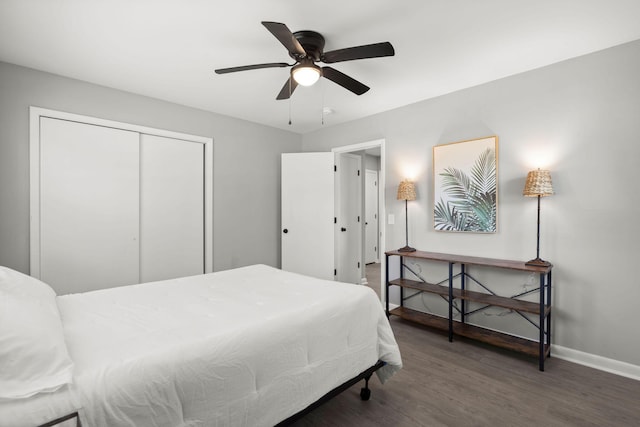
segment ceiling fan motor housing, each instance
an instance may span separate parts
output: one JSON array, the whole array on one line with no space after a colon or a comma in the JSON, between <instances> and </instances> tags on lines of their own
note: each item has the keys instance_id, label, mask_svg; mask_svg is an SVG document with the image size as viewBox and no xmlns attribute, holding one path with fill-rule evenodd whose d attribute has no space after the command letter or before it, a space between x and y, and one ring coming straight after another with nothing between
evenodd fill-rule
<instances>
[{"instance_id":1,"label":"ceiling fan motor housing","mask_svg":"<svg viewBox=\"0 0 640 427\"><path fill-rule=\"evenodd\" d=\"M325 40L320 33L308 30L293 32L283 23L267 21L261 21L262 25L284 46L295 63L276 62L225 68L215 70L216 74L221 74L266 68L280 68L291 67L291 74L287 80L276 98L278 100L289 99L298 84L305 85L313 85L321 76L348 90L357 95L362 95L371 88L343 73L329 66L318 66L315 62L322 62L326 64L371 58L390 56L396 54L390 42L384 42L358 46L324 52Z\"/></svg>"},{"instance_id":2,"label":"ceiling fan motor housing","mask_svg":"<svg viewBox=\"0 0 640 427\"><path fill-rule=\"evenodd\" d=\"M298 31L293 33L294 36L307 53L307 57L315 61L320 61L322 57L325 41L324 37L320 34L314 31L306 30ZM297 61L301 59L294 54L290 53L290 56Z\"/></svg>"}]
</instances>

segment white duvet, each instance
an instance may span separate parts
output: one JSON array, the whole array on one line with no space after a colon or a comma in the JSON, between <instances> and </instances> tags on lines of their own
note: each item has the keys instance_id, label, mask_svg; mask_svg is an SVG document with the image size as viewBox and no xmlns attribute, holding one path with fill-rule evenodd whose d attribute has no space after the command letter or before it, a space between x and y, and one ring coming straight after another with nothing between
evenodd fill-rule
<instances>
[{"instance_id":1,"label":"white duvet","mask_svg":"<svg viewBox=\"0 0 640 427\"><path fill-rule=\"evenodd\" d=\"M321 280L286 272L262 264L217 273L58 297L69 352L75 364L74 382L69 391L74 404L78 406L84 426L272 426L303 409L329 391L381 360L388 363L377 372L383 382L401 367L400 353L381 305L374 292L366 287Z\"/></svg>"}]
</instances>

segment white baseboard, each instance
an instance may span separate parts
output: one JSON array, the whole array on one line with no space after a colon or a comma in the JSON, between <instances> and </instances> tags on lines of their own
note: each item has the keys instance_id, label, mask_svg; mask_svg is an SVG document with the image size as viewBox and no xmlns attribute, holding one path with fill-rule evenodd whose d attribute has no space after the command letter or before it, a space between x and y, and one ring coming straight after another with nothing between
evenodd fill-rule
<instances>
[{"instance_id":1,"label":"white baseboard","mask_svg":"<svg viewBox=\"0 0 640 427\"><path fill-rule=\"evenodd\" d=\"M584 352L552 344L551 351L551 357L554 357L597 369L633 379L640 380L640 366Z\"/></svg>"},{"instance_id":2,"label":"white baseboard","mask_svg":"<svg viewBox=\"0 0 640 427\"><path fill-rule=\"evenodd\" d=\"M625 362L600 356L593 354L554 344L551 344L551 358L556 357L563 360L607 372L640 381L640 366ZM400 306L397 304L389 303L389 311Z\"/></svg>"},{"instance_id":3,"label":"white baseboard","mask_svg":"<svg viewBox=\"0 0 640 427\"><path fill-rule=\"evenodd\" d=\"M551 357L561 359L607 372L626 377L636 380L640 380L640 366L580 351L557 345L552 344L551 351ZM389 303L390 311L400 306L397 304Z\"/></svg>"}]
</instances>

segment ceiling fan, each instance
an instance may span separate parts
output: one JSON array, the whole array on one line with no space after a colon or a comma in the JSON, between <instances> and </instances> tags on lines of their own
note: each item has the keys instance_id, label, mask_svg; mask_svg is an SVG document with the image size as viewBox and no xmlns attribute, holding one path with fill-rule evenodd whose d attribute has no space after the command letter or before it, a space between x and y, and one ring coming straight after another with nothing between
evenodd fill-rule
<instances>
[{"instance_id":1,"label":"ceiling fan","mask_svg":"<svg viewBox=\"0 0 640 427\"><path fill-rule=\"evenodd\" d=\"M216 69L216 74L221 74L265 68L291 67L291 75L282 88L276 99L280 100L289 98L298 85L309 86L313 85L320 77L325 77L359 96L371 89L362 83L331 67L327 66L320 67L315 63L320 62L328 64L339 62L378 57L393 56L395 52L391 43L385 42L340 49L327 52L323 52L325 40L322 35L314 31L305 30L292 33L286 25L282 23L263 21L262 25L266 27L288 51L295 63L291 64L280 62Z\"/></svg>"}]
</instances>

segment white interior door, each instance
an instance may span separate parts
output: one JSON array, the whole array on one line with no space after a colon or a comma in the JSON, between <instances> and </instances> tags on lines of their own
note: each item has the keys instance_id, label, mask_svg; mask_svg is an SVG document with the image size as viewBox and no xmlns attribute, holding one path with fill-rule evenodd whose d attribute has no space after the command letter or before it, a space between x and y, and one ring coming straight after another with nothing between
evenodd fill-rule
<instances>
[{"instance_id":1,"label":"white interior door","mask_svg":"<svg viewBox=\"0 0 640 427\"><path fill-rule=\"evenodd\" d=\"M142 134L140 143L140 282L170 279L204 273L204 144L165 137Z\"/></svg>"},{"instance_id":2,"label":"white interior door","mask_svg":"<svg viewBox=\"0 0 640 427\"><path fill-rule=\"evenodd\" d=\"M282 269L324 279L333 280L334 276L334 154L330 152L323 153L282 153L281 201Z\"/></svg>"},{"instance_id":3,"label":"white interior door","mask_svg":"<svg viewBox=\"0 0 640 427\"><path fill-rule=\"evenodd\" d=\"M361 156L352 154L339 154L337 158L337 180L336 178L338 196L336 237L337 245L336 267L337 271L336 279L343 282L360 284L362 275L361 265L362 241L362 195Z\"/></svg>"},{"instance_id":4,"label":"white interior door","mask_svg":"<svg viewBox=\"0 0 640 427\"><path fill-rule=\"evenodd\" d=\"M378 238L379 234L378 227L378 172L374 170L366 170L365 181L365 263L367 264L379 261L378 252Z\"/></svg>"},{"instance_id":5,"label":"white interior door","mask_svg":"<svg viewBox=\"0 0 640 427\"><path fill-rule=\"evenodd\" d=\"M71 292L138 283L139 245L139 133L105 127L42 117L40 121L40 243L39 278L53 286L61 294Z\"/></svg>"}]
</instances>

